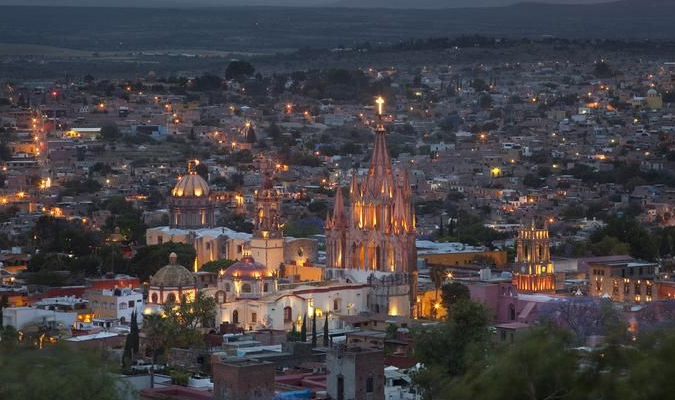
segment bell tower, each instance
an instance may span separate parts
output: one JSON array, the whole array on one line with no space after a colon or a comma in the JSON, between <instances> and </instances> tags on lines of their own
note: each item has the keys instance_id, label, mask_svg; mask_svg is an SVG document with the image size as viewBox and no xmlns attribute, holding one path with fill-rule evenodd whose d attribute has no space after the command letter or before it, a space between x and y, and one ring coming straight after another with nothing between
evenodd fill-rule
<instances>
[{"instance_id":1,"label":"bell tower","mask_svg":"<svg viewBox=\"0 0 675 400\"><path fill-rule=\"evenodd\" d=\"M537 228L533 219L530 225L530 227L522 227L516 240L516 264L514 268L513 279L513 283L521 293L552 292L555 290L555 278L553 265L550 258L550 242L549 233L547 225L542 228Z\"/></svg>"},{"instance_id":2,"label":"bell tower","mask_svg":"<svg viewBox=\"0 0 675 400\"><path fill-rule=\"evenodd\" d=\"M284 259L284 244L283 233L281 227L280 215L281 197L279 191L274 188L270 166L266 165L262 171L264 175L263 183L260 189L255 191L255 208L254 227L253 234L250 241L250 255L256 260L264 265L269 272L277 272Z\"/></svg>"}]
</instances>

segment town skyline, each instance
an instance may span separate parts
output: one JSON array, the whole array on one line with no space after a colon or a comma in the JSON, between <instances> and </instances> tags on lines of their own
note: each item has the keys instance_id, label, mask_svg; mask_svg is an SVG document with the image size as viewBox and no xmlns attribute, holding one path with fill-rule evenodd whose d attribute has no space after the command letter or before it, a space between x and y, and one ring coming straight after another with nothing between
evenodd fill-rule
<instances>
[{"instance_id":1,"label":"town skyline","mask_svg":"<svg viewBox=\"0 0 675 400\"><path fill-rule=\"evenodd\" d=\"M344 0L341 7L165 7L126 7L0 6L0 278L0 398L15 400L392 400L652 399L670 396L669 366L675 353L675 49L670 2L660 0L578 5L518 4L502 7L438 9L404 9L411 2L355 3ZM419 8L439 3L414 3Z\"/></svg>"}]
</instances>

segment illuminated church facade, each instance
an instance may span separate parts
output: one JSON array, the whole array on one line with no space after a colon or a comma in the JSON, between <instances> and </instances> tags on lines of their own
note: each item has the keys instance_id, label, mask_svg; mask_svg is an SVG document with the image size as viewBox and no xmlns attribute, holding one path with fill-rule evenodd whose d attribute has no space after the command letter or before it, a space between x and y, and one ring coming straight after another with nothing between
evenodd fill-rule
<instances>
[{"instance_id":1,"label":"illuminated church facade","mask_svg":"<svg viewBox=\"0 0 675 400\"><path fill-rule=\"evenodd\" d=\"M326 220L326 280L337 279L349 282L372 284L373 290L368 303L370 312L412 316L417 282L417 265L415 219L411 190L406 171L395 173L392 168L386 142L386 128L379 122L375 129L375 143L367 175L359 177L353 175L349 189L349 207L346 207L342 188L337 189L333 212ZM379 111L381 116L382 99L378 99Z\"/></svg>"},{"instance_id":2,"label":"illuminated church facade","mask_svg":"<svg viewBox=\"0 0 675 400\"><path fill-rule=\"evenodd\" d=\"M520 229L516 242L516 263L514 267L513 279L512 283L520 293L530 293L555 292L555 280L554 267L551 261L549 232L547 226L540 228L536 227L533 220L529 227L525 226Z\"/></svg>"},{"instance_id":3,"label":"illuminated church facade","mask_svg":"<svg viewBox=\"0 0 675 400\"><path fill-rule=\"evenodd\" d=\"M146 230L146 243L151 246L169 242L192 244L196 252L196 258L190 268L195 273L205 263L222 259L240 260L250 256L267 267L270 271L276 273L282 264L289 270L297 266L311 265L316 262L318 255L318 245L316 240L304 238L284 238L281 230L280 209L281 201L279 192L273 187L270 176L266 175L263 185L255 191L254 228L253 233L238 232L223 226L215 226L215 200L207 182L196 173L197 160L190 160L187 173L179 178L168 199L169 225L150 228Z\"/></svg>"}]
</instances>

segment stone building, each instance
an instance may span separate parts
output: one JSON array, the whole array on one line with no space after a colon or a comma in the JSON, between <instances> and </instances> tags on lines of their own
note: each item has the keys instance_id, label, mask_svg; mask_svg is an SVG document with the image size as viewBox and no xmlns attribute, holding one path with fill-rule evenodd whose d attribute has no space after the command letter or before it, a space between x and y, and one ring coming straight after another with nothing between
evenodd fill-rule
<instances>
[{"instance_id":1,"label":"stone building","mask_svg":"<svg viewBox=\"0 0 675 400\"><path fill-rule=\"evenodd\" d=\"M513 284L520 293L551 292L555 291L555 276L550 254L550 243L549 232L547 226L541 229L535 227L535 222L532 220L531 227L522 227L516 240L516 263L514 267L513 280Z\"/></svg>"},{"instance_id":2,"label":"stone building","mask_svg":"<svg viewBox=\"0 0 675 400\"><path fill-rule=\"evenodd\" d=\"M341 400L384 400L384 354L381 350L356 347L350 348L343 346L335 346L326 353L326 366L328 371L327 384L328 399Z\"/></svg>"},{"instance_id":3,"label":"stone building","mask_svg":"<svg viewBox=\"0 0 675 400\"><path fill-rule=\"evenodd\" d=\"M260 361L242 358L232 358L213 363L212 367L213 371L214 393L215 400L265 400L274 398L275 390L275 364L270 362Z\"/></svg>"},{"instance_id":4,"label":"stone building","mask_svg":"<svg viewBox=\"0 0 675 400\"><path fill-rule=\"evenodd\" d=\"M194 298L197 290L196 285L195 276L186 268L177 263L177 257L176 253L171 253L169 257L169 263L157 271L150 279L148 295L148 304L157 306L170 302L179 302L184 294L190 299Z\"/></svg>"},{"instance_id":5,"label":"stone building","mask_svg":"<svg viewBox=\"0 0 675 400\"><path fill-rule=\"evenodd\" d=\"M374 312L398 315L411 315L415 298L417 269L415 214L412 202L412 191L405 171L394 173L387 148L385 126L378 122L375 131L375 143L367 175L360 179L353 174L349 191L351 207L346 208L341 187L337 190L333 212L326 222L326 279L344 279L351 282L367 282L375 284L371 305ZM381 113L382 100L378 99Z\"/></svg>"},{"instance_id":6,"label":"stone building","mask_svg":"<svg viewBox=\"0 0 675 400\"><path fill-rule=\"evenodd\" d=\"M196 167L199 163L198 159L188 161L188 173L179 179L172 191L169 200L170 226L173 228L190 228L194 229L214 227L214 200L211 194L208 184L202 177L197 174Z\"/></svg>"},{"instance_id":7,"label":"stone building","mask_svg":"<svg viewBox=\"0 0 675 400\"><path fill-rule=\"evenodd\" d=\"M654 263L635 261L619 261L613 262L590 263L589 267L590 296L596 298L607 298L616 302L640 304L648 303L658 299L658 292L656 289L655 282L658 264Z\"/></svg>"}]
</instances>

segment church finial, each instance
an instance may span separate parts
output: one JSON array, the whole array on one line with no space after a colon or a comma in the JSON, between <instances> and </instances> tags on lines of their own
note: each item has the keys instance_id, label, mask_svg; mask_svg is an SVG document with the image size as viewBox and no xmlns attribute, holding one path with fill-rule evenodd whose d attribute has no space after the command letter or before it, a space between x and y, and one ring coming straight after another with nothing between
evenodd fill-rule
<instances>
[{"instance_id":1,"label":"church finial","mask_svg":"<svg viewBox=\"0 0 675 400\"><path fill-rule=\"evenodd\" d=\"M383 106L385 102L382 96L378 96L375 101L377 105L378 109L378 115L380 118L381 119L383 112Z\"/></svg>"},{"instance_id":2,"label":"church finial","mask_svg":"<svg viewBox=\"0 0 675 400\"><path fill-rule=\"evenodd\" d=\"M199 165L199 160L195 159L188 161L188 174L192 175L196 175L197 173L196 167Z\"/></svg>"}]
</instances>

